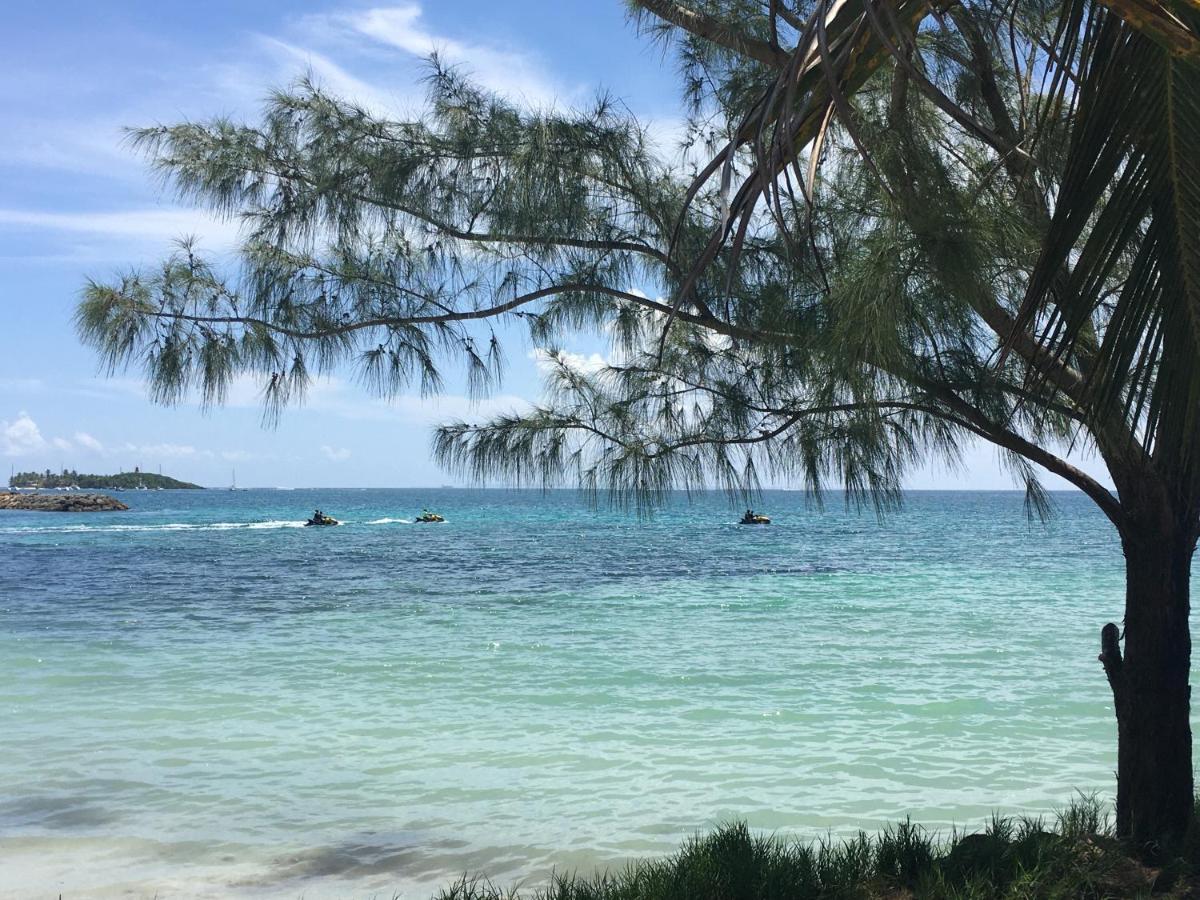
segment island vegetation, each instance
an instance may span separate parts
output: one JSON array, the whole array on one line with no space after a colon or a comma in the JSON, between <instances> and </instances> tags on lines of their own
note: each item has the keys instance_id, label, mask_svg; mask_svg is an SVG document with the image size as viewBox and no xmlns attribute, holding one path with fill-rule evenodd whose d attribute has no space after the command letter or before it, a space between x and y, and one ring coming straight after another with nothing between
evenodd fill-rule
<instances>
[{"instance_id":1,"label":"island vegetation","mask_svg":"<svg viewBox=\"0 0 1200 900\"><path fill-rule=\"evenodd\" d=\"M201 486L159 474L143 472L136 466L134 471L105 475L88 474L65 469L55 473L48 469L43 472L26 472L14 473L9 480L9 487L15 489L102 489L106 490L171 489L200 490Z\"/></svg>"},{"instance_id":2,"label":"island vegetation","mask_svg":"<svg viewBox=\"0 0 1200 900\"><path fill-rule=\"evenodd\" d=\"M486 422L448 422L434 437L437 457L465 475L547 485L568 481L646 507L662 501L668 490L714 484L751 496L763 475L807 485L817 499L830 482L884 512L900 500L904 474L931 457L955 464L970 440L994 443L1037 514L1049 510L1039 471L1050 472L1086 493L1119 533L1127 567L1124 609L1097 603L1098 674L1109 681L1118 728L1115 834L1152 860L1183 844L1193 822L1193 763L1190 718L1190 571L1200 523L1200 161L1200 13L1196 0L933 3L886 0L779 2L632 0L640 28L679 53L691 115L692 164L657 150L646 129L607 96L582 112L532 111L490 94L435 61L426 117L396 122L305 81L272 96L259 123L193 122L140 129L132 137L178 194L245 223L240 272L215 263L187 243L158 267L87 287L76 321L107 366L143 365L156 400L173 403L194 389L216 403L239 374L260 378L270 416L302 398L313 377L339 365L357 366L364 382L383 395L441 387L440 360L463 362L476 395L497 384L505 359L492 318L523 324L552 365L544 403ZM613 339L609 365L583 370L556 349L581 328ZM1114 489L1069 461L1068 447L1095 453Z\"/></svg>"}]
</instances>

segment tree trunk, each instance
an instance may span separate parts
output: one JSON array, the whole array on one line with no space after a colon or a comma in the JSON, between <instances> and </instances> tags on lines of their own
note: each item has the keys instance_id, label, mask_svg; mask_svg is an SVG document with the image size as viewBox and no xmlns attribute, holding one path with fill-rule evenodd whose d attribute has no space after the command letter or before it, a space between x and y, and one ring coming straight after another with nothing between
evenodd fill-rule
<instances>
[{"instance_id":1,"label":"tree trunk","mask_svg":"<svg viewBox=\"0 0 1200 900\"><path fill-rule=\"evenodd\" d=\"M1189 672L1190 663L1189 590L1191 559L1195 544L1194 530L1181 523L1152 518L1153 527L1136 528L1146 520L1130 524L1122 538L1126 564L1126 613L1124 627L1124 654L1119 647L1120 631L1112 622L1102 631L1102 660L1112 690L1118 726L1117 832L1151 855L1169 851L1184 835L1191 821L1193 808L1193 783Z\"/></svg>"}]
</instances>

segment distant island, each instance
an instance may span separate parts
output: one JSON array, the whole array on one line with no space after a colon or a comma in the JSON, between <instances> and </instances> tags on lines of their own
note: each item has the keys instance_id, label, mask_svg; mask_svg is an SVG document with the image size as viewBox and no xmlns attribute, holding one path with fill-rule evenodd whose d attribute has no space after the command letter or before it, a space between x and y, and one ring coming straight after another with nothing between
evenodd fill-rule
<instances>
[{"instance_id":1,"label":"distant island","mask_svg":"<svg viewBox=\"0 0 1200 900\"><path fill-rule=\"evenodd\" d=\"M86 474L67 469L56 474L51 471L15 473L10 477L8 487L16 489L96 489L119 490L156 489L204 489L200 486L159 474L143 472L135 466L134 471L107 475Z\"/></svg>"}]
</instances>

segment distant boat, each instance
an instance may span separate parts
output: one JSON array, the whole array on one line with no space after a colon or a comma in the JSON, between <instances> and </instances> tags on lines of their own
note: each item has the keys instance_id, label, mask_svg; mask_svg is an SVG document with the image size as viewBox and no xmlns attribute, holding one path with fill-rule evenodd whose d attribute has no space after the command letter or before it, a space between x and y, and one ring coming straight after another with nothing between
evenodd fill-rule
<instances>
[{"instance_id":1,"label":"distant boat","mask_svg":"<svg viewBox=\"0 0 1200 900\"><path fill-rule=\"evenodd\" d=\"M232 470L231 475L231 484L228 490L231 491L243 491L248 489L243 488L239 488L236 483L236 470Z\"/></svg>"},{"instance_id":2,"label":"distant boat","mask_svg":"<svg viewBox=\"0 0 1200 900\"><path fill-rule=\"evenodd\" d=\"M771 519L767 516L755 513L751 510L747 510L739 523L741 525L763 525L771 523Z\"/></svg>"}]
</instances>

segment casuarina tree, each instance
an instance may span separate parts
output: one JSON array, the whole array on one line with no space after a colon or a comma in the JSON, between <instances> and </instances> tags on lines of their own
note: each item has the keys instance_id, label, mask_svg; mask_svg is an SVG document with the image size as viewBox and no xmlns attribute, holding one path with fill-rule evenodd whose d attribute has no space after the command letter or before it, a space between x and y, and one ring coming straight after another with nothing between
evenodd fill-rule
<instances>
[{"instance_id":1,"label":"casuarina tree","mask_svg":"<svg viewBox=\"0 0 1200 900\"><path fill-rule=\"evenodd\" d=\"M395 120L303 81L273 95L254 125L220 119L135 130L132 139L179 195L244 223L236 262L211 260L186 243L157 268L87 285L77 326L108 367L142 366L156 400L172 403L193 392L219 403L235 376L257 376L270 417L301 396L314 377L351 367L378 394L440 390L445 366L462 369L471 392L482 396L501 378L504 342L522 330L551 363L542 402L487 421L447 423L436 432L433 452L448 466L484 478L545 485L572 483L646 506L681 486L750 490L765 477L802 483L819 495L828 483L884 508L897 501L906 469L931 457L953 460L974 439L996 444L1035 511L1046 507L1038 472L1050 471L1090 496L1119 532L1128 570L1123 624L1103 627L1100 658L1114 697L1118 728L1118 832L1153 850L1178 840L1190 824L1193 790L1189 695L1189 579L1200 509L1200 5L1196 0L927 3L904 0L635 0L630 15L649 40L663 41L678 55L689 116L684 150L604 96L582 111L528 110L491 95L433 61L424 114ZM555 348L581 330L602 334L612 347L607 365L581 367ZM1068 461L1068 447L1092 450L1106 465L1114 490Z\"/></svg>"}]
</instances>

